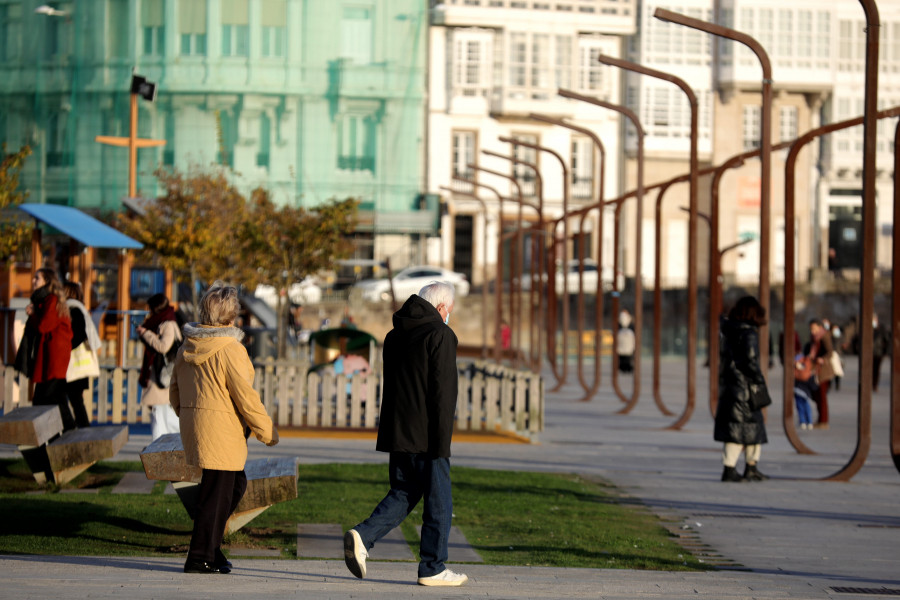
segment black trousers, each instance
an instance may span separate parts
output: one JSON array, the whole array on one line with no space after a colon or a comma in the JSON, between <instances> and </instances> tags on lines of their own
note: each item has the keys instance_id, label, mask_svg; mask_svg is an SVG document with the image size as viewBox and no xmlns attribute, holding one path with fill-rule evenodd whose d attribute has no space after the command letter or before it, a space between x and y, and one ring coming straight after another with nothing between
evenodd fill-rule
<instances>
[{"instance_id":1,"label":"black trousers","mask_svg":"<svg viewBox=\"0 0 900 600\"><path fill-rule=\"evenodd\" d=\"M188 560L214 562L216 550L220 548L228 519L239 503L247 488L247 479L244 471L227 471L203 469L198 491L197 508L188 556Z\"/></svg>"},{"instance_id":2,"label":"black trousers","mask_svg":"<svg viewBox=\"0 0 900 600\"><path fill-rule=\"evenodd\" d=\"M87 412L84 399L84 392L89 388L89 378L85 378L66 383L66 394L71 405L77 427L81 428L91 426L91 420Z\"/></svg>"},{"instance_id":3,"label":"black trousers","mask_svg":"<svg viewBox=\"0 0 900 600\"><path fill-rule=\"evenodd\" d=\"M76 428L76 422L70 410L66 390L66 379L53 379L47 381L35 384L32 404L36 406L43 405L57 405L60 410L64 431L68 431Z\"/></svg>"}]
</instances>

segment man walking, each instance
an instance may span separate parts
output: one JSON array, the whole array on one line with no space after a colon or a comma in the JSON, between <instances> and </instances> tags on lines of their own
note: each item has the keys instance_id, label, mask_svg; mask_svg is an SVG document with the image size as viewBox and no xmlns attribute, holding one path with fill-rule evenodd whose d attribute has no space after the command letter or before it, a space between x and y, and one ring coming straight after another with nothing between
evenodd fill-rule
<instances>
[{"instance_id":1,"label":"man walking","mask_svg":"<svg viewBox=\"0 0 900 600\"><path fill-rule=\"evenodd\" d=\"M408 299L393 316L393 328L386 337L383 345L384 387L376 450L389 453L389 472L391 489L366 520L347 531L344 537L345 564L357 578L365 578L368 552L376 542L402 522L423 498L424 504L417 583L426 586L460 586L468 580L465 574L456 573L445 567L452 513L452 504L449 457L457 398L456 336L447 325L454 306L454 288L447 283L433 282Z\"/></svg>"}]
</instances>

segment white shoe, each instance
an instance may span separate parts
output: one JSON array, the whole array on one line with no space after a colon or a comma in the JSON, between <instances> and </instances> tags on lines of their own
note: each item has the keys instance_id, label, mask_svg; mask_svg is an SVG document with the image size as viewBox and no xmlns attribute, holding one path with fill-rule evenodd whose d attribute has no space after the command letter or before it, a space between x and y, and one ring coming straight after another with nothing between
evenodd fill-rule
<instances>
[{"instance_id":1,"label":"white shoe","mask_svg":"<svg viewBox=\"0 0 900 600\"><path fill-rule=\"evenodd\" d=\"M469 580L466 574L456 573L449 569L445 569L443 572L429 577L418 577L417 584L425 586L432 586L453 587L460 586Z\"/></svg>"},{"instance_id":2,"label":"white shoe","mask_svg":"<svg viewBox=\"0 0 900 600\"><path fill-rule=\"evenodd\" d=\"M353 528L345 533L344 538L344 557L346 565L353 575L361 579L366 577L366 560L368 555L360 536Z\"/></svg>"}]
</instances>

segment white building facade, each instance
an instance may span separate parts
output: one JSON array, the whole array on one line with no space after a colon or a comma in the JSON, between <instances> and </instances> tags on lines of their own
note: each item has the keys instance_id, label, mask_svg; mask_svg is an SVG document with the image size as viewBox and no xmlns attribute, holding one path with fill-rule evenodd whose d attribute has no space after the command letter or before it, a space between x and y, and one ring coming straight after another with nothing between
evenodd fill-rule
<instances>
[{"instance_id":1,"label":"white building facade","mask_svg":"<svg viewBox=\"0 0 900 600\"><path fill-rule=\"evenodd\" d=\"M492 278L498 259L498 236L517 227L519 203L505 200L502 215L496 192L454 179L460 177L491 187L506 199L517 197L518 190L507 177L515 175L527 204L536 206L541 199L545 223L563 215L564 188L568 188L568 210L598 203L601 177L607 200L620 192L623 149L619 113L557 95L560 88L616 104L621 103L620 78L605 71L597 60L599 54L622 57L623 40L635 32L636 4L634 0L453 0L433 5L429 64L428 191L442 196L441 236L430 241L427 260L466 273L477 286L482 280L482 268L487 262ZM586 256L597 258L597 208L583 224L584 242L562 244L562 233L555 234L570 258L578 243L585 243ZM567 122L595 133L603 143L605 161L589 135L530 118L531 112ZM543 184L539 190L533 169L504 158L487 155L486 151L536 164ZM604 264L612 265L612 235L610 224L604 237ZM548 150L514 147L500 138L514 138ZM538 211L528 205L522 212L525 221L535 223ZM569 232L582 232L581 219L570 219ZM559 157L566 166L568 186L565 181ZM503 250L503 262L509 261L509 250ZM495 176L479 169L501 173Z\"/></svg>"}]
</instances>

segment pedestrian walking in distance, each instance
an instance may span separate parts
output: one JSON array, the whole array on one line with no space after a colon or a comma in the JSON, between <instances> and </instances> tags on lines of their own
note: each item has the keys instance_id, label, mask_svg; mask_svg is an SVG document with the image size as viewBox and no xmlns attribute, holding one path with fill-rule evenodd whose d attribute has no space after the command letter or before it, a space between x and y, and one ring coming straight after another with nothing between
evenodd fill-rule
<instances>
[{"instance_id":1,"label":"pedestrian walking in distance","mask_svg":"<svg viewBox=\"0 0 900 600\"><path fill-rule=\"evenodd\" d=\"M424 586L460 586L468 580L465 574L456 573L446 567L452 512L450 469L450 450L457 398L456 336L447 324L454 307L454 287L442 282L432 282L408 299L393 316L393 329L387 334L383 346L384 388L376 450L389 453L390 490L367 519L345 533L344 540L345 564L357 578L365 578L368 553L379 540L402 522L422 499L424 504L417 583Z\"/></svg>"},{"instance_id":2,"label":"pedestrian walking in distance","mask_svg":"<svg viewBox=\"0 0 900 600\"><path fill-rule=\"evenodd\" d=\"M730 482L743 481L761 481L769 478L757 469L762 446L767 440L764 416L761 410L772 402L759 363L759 326L766 322L766 311L753 296L745 296L739 300L722 322L720 336L719 396L715 418L714 439L724 443L722 481ZM743 477L736 471L736 465L742 451L745 455L746 468Z\"/></svg>"}]
</instances>

